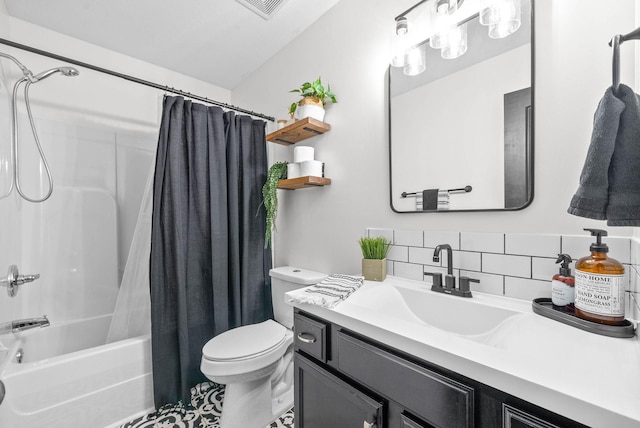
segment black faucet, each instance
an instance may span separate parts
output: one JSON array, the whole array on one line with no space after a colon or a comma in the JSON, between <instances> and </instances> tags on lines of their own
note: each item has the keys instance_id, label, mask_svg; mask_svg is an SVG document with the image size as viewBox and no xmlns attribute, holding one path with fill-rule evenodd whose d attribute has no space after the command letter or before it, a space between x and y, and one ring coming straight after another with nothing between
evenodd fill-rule
<instances>
[{"instance_id":1,"label":"black faucet","mask_svg":"<svg viewBox=\"0 0 640 428\"><path fill-rule=\"evenodd\" d=\"M447 253L447 274L445 277L445 288L451 289L455 289L455 278L453 275L453 264L452 249L449 244L440 244L435 248L433 258L433 262L440 262L440 254L443 249L445 249Z\"/></svg>"},{"instance_id":2,"label":"black faucet","mask_svg":"<svg viewBox=\"0 0 640 428\"><path fill-rule=\"evenodd\" d=\"M472 297L470 289L470 282L479 282L479 280L462 276L460 278L460 288L456 288L456 280L453 274L453 258L452 249L449 244L440 244L434 249L433 262L440 262L440 254L444 248L447 253L447 275L445 275L444 287L442 284L442 273L424 272L425 275L429 275L433 277L431 290L433 291L450 294L463 297Z\"/></svg>"}]
</instances>

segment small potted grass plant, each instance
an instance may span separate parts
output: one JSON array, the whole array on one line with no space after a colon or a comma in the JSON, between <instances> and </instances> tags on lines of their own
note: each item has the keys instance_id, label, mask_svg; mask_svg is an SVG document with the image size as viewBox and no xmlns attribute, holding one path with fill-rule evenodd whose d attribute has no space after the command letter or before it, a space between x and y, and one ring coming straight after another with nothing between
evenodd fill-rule
<instances>
[{"instance_id":1,"label":"small potted grass plant","mask_svg":"<svg viewBox=\"0 0 640 428\"><path fill-rule=\"evenodd\" d=\"M388 253L392 245L390 241L383 237L363 237L358 240L361 248L363 257L362 262L362 272L365 280L379 281L383 281L386 277L387 260L386 259Z\"/></svg>"}]
</instances>

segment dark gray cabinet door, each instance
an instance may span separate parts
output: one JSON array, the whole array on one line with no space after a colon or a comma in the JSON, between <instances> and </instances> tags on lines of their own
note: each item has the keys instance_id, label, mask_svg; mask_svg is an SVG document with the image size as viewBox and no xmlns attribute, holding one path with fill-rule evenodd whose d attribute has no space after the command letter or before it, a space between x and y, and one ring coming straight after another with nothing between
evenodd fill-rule
<instances>
[{"instance_id":1,"label":"dark gray cabinet door","mask_svg":"<svg viewBox=\"0 0 640 428\"><path fill-rule=\"evenodd\" d=\"M369 396L333 375L303 356L296 353L294 358L295 378L295 403L294 407L296 428L370 428L383 428L383 403Z\"/></svg>"}]
</instances>

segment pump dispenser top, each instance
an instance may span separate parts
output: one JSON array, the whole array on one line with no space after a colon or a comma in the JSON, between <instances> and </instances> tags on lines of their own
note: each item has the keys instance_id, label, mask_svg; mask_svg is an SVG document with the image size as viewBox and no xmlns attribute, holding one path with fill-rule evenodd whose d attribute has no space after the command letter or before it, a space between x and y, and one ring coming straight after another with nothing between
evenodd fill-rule
<instances>
[{"instance_id":1,"label":"pump dispenser top","mask_svg":"<svg viewBox=\"0 0 640 428\"><path fill-rule=\"evenodd\" d=\"M591 252L607 253L609 250L608 246L602 242L602 237L608 235L606 231L598 229L585 228L584 230L590 232L592 236L596 236L596 242L591 244L590 249Z\"/></svg>"},{"instance_id":2,"label":"pump dispenser top","mask_svg":"<svg viewBox=\"0 0 640 428\"><path fill-rule=\"evenodd\" d=\"M563 276L570 276L571 274L571 269L569 268L569 264L573 261L571 257L567 254L558 254L558 259L557 257L556 264L561 262L561 266L559 270L559 274Z\"/></svg>"}]
</instances>

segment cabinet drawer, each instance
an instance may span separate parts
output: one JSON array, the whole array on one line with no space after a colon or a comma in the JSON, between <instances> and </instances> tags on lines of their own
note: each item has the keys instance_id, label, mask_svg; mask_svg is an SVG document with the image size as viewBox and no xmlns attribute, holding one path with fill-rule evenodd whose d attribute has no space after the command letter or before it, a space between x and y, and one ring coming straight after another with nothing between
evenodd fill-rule
<instances>
[{"instance_id":1,"label":"cabinet drawer","mask_svg":"<svg viewBox=\"0 0 640 428\"><path fill-rule=\"evenodd\" d=\"M429 428L431 427L421 422L419 422L410 417L405 414L401 414L401 423L400 428Z\"/></svg>"},{"instance_id":2,"label":"cabinet drawer","mask_svg":"<svg viewBox=\"0 0 640 428\"><path fill-rule=\"evenodd\" d=\"M473 388L413 363L340 331L337 335L337 358L339 370L371 388L389 397L425 421L437 427L448 428L470 428L474 426L474 393Z\"/></svg>"},{"instance_id":3,"label":"cabinet drawer","mask_svg":"<svg viewBox=\"0 0 640 428\"><path fill-rule=\"evenodd\" d=\"M503 428L559 428L558 426L547 421L545 421L533 415L503 403Z\"/></svg>"},{"instance_id":4,"label":"cabinet drawer","mask_svg":"<svg viewBox=\"0 0 640 428\"><path fill-rule=\"evenodd\" d=\"M297 312L294 316L294 327L295 349L302 351L311 356L323 362L327 362L327 332L328 326L323 323L307 317Z\"/></svg>"}]
</instances>

